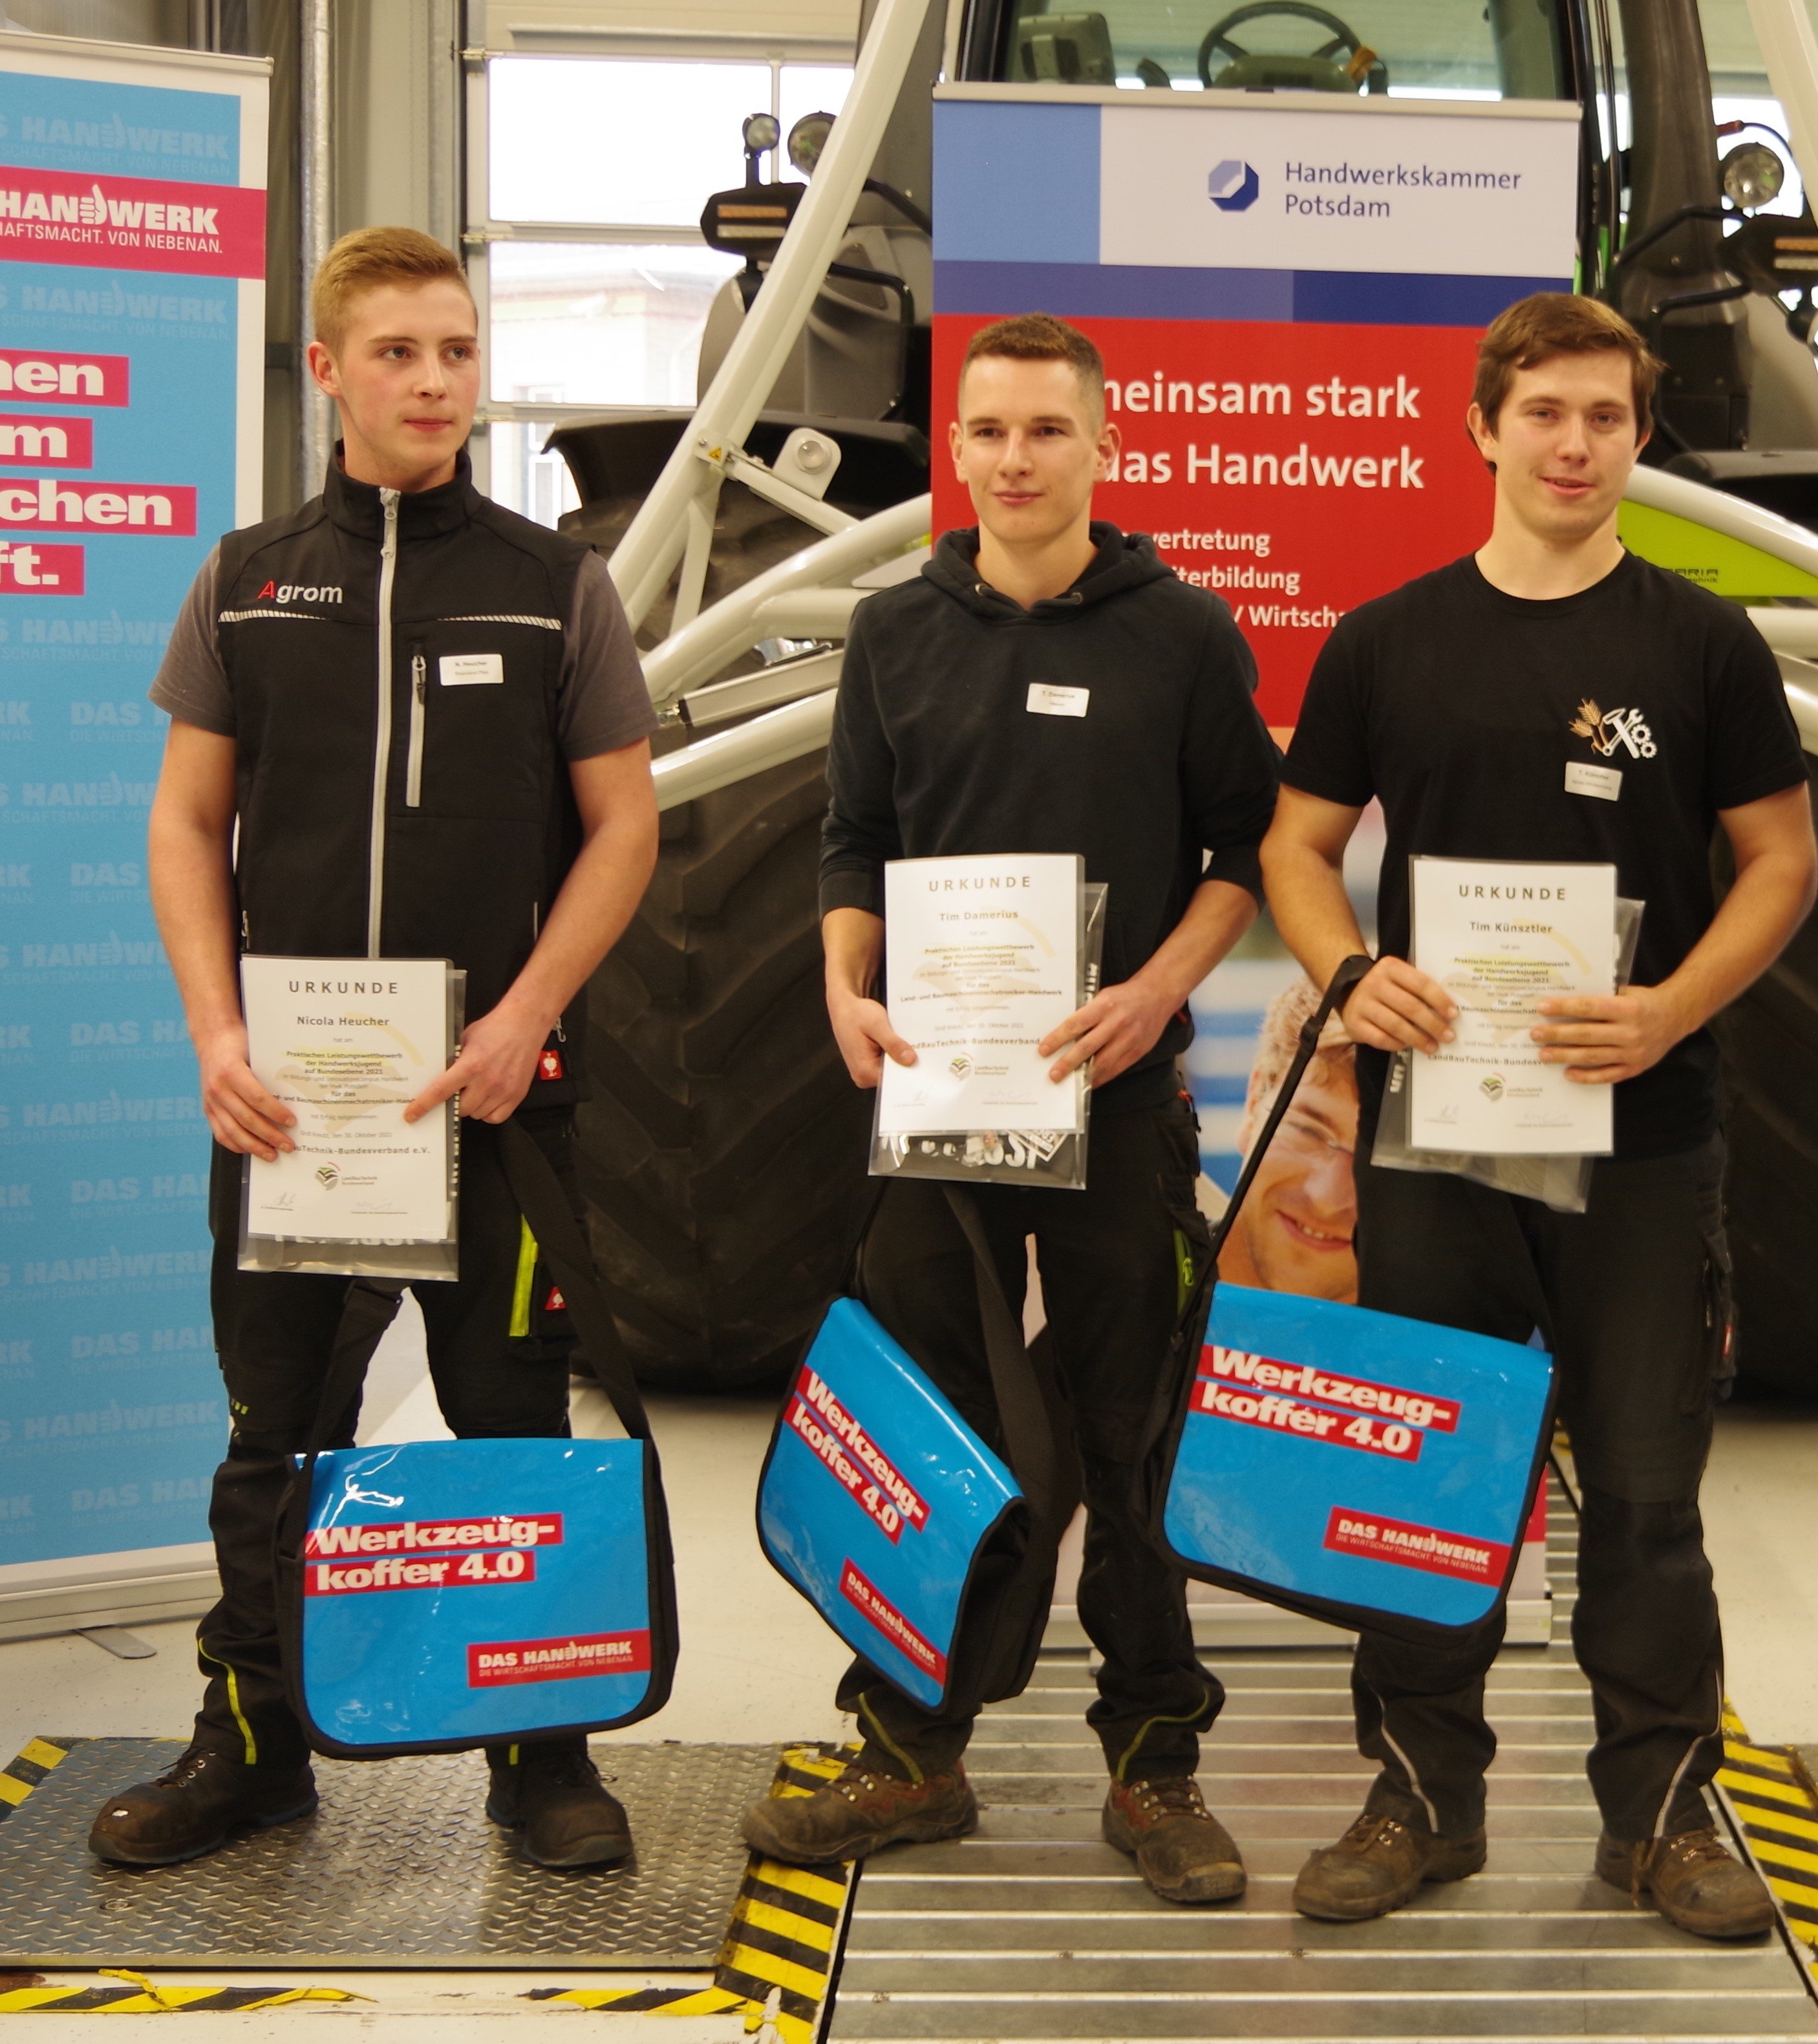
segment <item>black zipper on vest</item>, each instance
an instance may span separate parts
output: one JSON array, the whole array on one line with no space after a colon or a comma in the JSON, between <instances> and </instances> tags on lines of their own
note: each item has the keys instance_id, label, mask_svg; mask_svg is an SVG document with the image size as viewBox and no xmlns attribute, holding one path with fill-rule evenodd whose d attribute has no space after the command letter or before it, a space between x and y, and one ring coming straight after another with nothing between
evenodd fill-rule
<instances>
[{"instance_id":1,"label":"black zipper on vest","mask_svg":"<svg viewBox=\"0 0 1818 2044\"><path fill-rule=\"evenodd\" d=\"M406 783L406 806L414 808L420 805L426 703L426 661L420 646L413 646L412 651L410 718Z\"/></svg>"},{"instance_id":2,"label":"black zipper on vest","mask_svg":"<svg viewBox=\"0 0 1818 2044\"><path fill-rule=\"evenodd\" d=\"M400 494L397 490L381 488L383 521L377 616L377 665L378 719L369 848L368 956L381 957L387 790L393 710L393 655L392 608L397 557Z\"/></svg>"}]
</instances>

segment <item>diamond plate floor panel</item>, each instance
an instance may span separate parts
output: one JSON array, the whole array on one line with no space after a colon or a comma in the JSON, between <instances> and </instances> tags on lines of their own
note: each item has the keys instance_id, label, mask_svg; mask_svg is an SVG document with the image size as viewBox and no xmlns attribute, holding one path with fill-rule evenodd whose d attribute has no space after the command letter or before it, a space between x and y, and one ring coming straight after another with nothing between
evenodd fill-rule
<instances>
[{"instance_id":1,"label":"diamond plate floor panel","mask_svg":"<svg viewBox=\"0 0 1818 2044\"><path fill-rule=\"evenodd\" d=\"M600 1744L593 1750L603 1775L629 1812L638 1853L621 1868L553 1871L522 1861L506 1834L485 1819L485 1762L474 1754L362 1763L315 1762L322 1807L313 1818L237 1838L217 1854L172 1869L131 1869L102 1865L85 1850L88 1827L107 1795L167 1767L182 1742L97 1738L81 1742L0 1826L0 1958L30 1965L182 1964L487 1968L548 1958L606 1967L699 1969L715 1962L747 1858L737 1826L743 1806L766 1792L781 1750L774 1746Z\"/></svg>"},{"instance_id":2,"label":"diamond plate floor panel","mask_svg":"<svg viewBox=\"0 0 1818 2044\"><path fill-rule=\"evenodd\" d=\"M1026 1695L984 1714L967 1760L982 1806L978 1833L950 1844L894 1848L861 1867L827 2044L916 2044L988 2038L1006 2044L1062 2044L1062 2040L1280 2038L1305 2044L1362 2044L1362 2040L1574 2040L1759 2041L1818 2036L1818 2012L1778 1936L1726 1947L1684 1934L1594 1877L1590 1864L1599 1823L1582 1767L1592 1731L1589 1690L1565 1643L1569 1594L1555 1594L1555 1645L1505 1649L1488 1681L1488 1711L1503 1742L1490 1784L1488 1869L1375 1923L1314 1923L1291 1908L1292 1880L1310 1848L1333 1842L1357 1812L1372 1772L1352 1744L1348 1652L1329 1647L1229 1652L1214 1658L1231 1700L1205 1744L1201 1781L1245 1853L1249 1888L1238 1906L1184 1910L1159 1901L1098 1833L1103 1778L1082 1715L1093 1691L1084 1654L1046 1655ZM1571 1581L1577 1527L1555 1487L1549 1527L1549 1570L1561 1593Z\"/></svg>"}]
</instances>

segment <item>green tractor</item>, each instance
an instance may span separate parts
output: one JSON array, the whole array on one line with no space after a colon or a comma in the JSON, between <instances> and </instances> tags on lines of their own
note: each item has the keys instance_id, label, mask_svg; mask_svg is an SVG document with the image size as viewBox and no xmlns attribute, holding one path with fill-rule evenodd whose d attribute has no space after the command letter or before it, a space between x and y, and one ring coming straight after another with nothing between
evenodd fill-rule
<instances>
[{"instance_id":1,"label":"green tractor","mask_svg":"<svg viewBox=\"0 0 1818 2044\"><path fill-rule=\"evenodd\" d=\"M593 984L589 1025L597 1097L583 1112L585 1191L628 1343L647 1381L678 1389L731 1389L774 1381L838 1275L861 1193L869 1101L850 1088L823 1020L815 885L824 759L842 639L865 594L918 571L928 545L932 90L941 78L1114 92L1359 93L1577 102L1578 287L1620 308L1666 363L1651 444L1622 517L1630 548L1746 606L1777 655L1808 755L1818 756L1818 368L1812 355L1818 221L1784 198L1796 159L1818 165L1818 45L1801 0L1678 1L1572 0L1350 0L1341 13L1302 0L1261 0L1216 13L1172 0L1104 0L1089 10L1037 0L867 0L853 86L838 119L812 115L785 140L767 115L746 123L746 182L708 199L706 239L744 257L708 322L696 409L563 428L554 435L584 501L563 523L608 553L663 720L657 773L665 829L658 873L638 920ZM1729 1071L1732 1215L1745 1374L1781 1392L1818 1397L1818 1298L1805 1239L1818 1194L1818 925L1808 925L1775 969L1718 1021ZM1766 74L1787 133L1714 113L1706 33L1729 55L1751 20L1762 44L1739 68ZM785 148L797 177L762 180L761 159Z\"/></svg>"}]
</instances>

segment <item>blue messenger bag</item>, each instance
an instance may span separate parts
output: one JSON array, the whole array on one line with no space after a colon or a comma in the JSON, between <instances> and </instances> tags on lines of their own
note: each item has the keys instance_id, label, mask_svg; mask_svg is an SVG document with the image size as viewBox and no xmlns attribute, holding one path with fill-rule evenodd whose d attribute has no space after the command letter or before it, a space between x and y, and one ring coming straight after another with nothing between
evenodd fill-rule
<instances>
[{"instance_id":1,"label":"blue messenger bag","mask_svg":"<svg viewBox=\"0 0 1818 2044\"><path fill-rule=\"evenodd\" d=\"M1217 1283L1217 1257L1333 1012L1373 962L1348 959L1300 1035L1295 1055L1222 1216L1175 1353L1168 1421L1149 1472L1153 1535L1163 1553L1189 1575L1347 1628L1373 1630L1420 1643L1445 1643L1484 1620L1507 1594L1550 1441L1555 1383L1550 1356L1482 1335L1322 1300Z\"/></svg>"},{"instance_id":2,"label":"blue messenger bag","mask_svg":"<svg viewBox=\"0 0 1818 2044\"><path fill-rule=\"evenodd\" d=\"M627 1434L626 1439L486 1439L335 1448L325 1445L351 1407L373 1352L397 1308L402 1285L371 1279L351 1283L309 1443L281 1508L275 1550L286 1686L313 1749L339 1759L376 1759L612 1729L650 1716L668 1700L677 1647L670 1547L660 1470L641 1399L585 1242L549 1161L524 1130L508 1122L498 1132L505 1176L563 1296L587 1356Z\"/></svg>"},{"instance_id":3,"label":"blue messenger bag","mask_svg":"<svg viewBox=\"0 0 1818 2044\"><path fill-rule=\"evenodd\" d=\"M1045 1350L1024 1347L969 1193L951 1185L942 1189L956 1224L972 1247L987 1354L1009 1462L994 1451L858 1299L844 1295L832 1302L807 1346L777 1419L760 1481L757 1525L764 1554L850 1647L904 1693L931 1710L962 1711L1021 1691L1032 1668L1051 1602L1056 1546L1077 1500L1068 1459L1060 1454L1059 1400Z\"/></svg>"}]
</instances>

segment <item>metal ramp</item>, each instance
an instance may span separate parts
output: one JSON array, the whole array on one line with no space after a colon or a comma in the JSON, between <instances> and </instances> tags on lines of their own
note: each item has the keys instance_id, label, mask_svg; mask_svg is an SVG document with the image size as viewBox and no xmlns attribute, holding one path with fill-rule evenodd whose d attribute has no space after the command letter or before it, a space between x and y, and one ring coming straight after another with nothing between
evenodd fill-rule
<instances>
[{"instance_id":1,"label":"metal ramp","mask_svg":"<svg viewBox=\"0 0 1818 2044\"><path fill-rule=\"evenodd\" d=\"M1291 1911L1291 1885L1308 1849L1334 1839L1359 1809L1371 1771L1352 1746L1347 1653L1324 1649L1218 1656L1230 1700L1204 1748L1200 1775L1210 1800L1243 1847L1251 1881L1239 1906L1184 1909L1156 1900L1098 1832L1104 1777L1082 1716L1091 1690L1084 1652L1048 1654L1025 1696L987 1713L968 1757L984 1816L976 1836L953 1844L895 1849L865 1868L857 1887L827 2044L869 2041L1279 2038L1355 2044L1360 2039L1691 2040L1714 2044L1818 2036L1818 2009L1780 1937L1726 1947L1682 1934L1596 1879L1590 1869L1598 1823L1582 1765L1592 1734L1590 1692L1565 1642L1570 1596L1558 1596L1553 1644L1505 1649L1490 1678L1490 1712L1502 1745L1490 1780L1488 1869L1464 1883L1429 1888L1413 1906L1371 1924L1315 1924ZM1555 1485L1548 1519L1554 1581L1573 1581L1576 1521Z\"/></svg>"}]
</instances>

